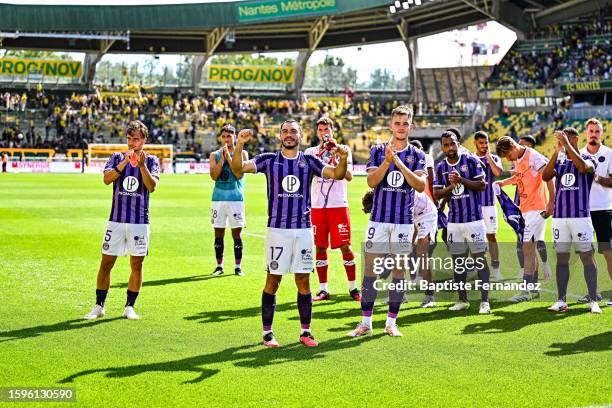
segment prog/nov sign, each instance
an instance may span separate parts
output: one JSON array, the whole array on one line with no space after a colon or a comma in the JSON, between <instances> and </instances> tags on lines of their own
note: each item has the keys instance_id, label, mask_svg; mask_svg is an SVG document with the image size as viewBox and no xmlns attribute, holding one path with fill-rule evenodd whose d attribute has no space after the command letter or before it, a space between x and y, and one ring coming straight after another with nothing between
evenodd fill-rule
<instances>
[{"instance_id":1,"label":"prog/nov sign","mask_svg":"<svg viewBox=\"0 0 612 408\"><path fill-rule=\"evenodd\" d=\"M238 22L242 22L292 16L309 14L324 13L337 10L337 0L268 0L237 5Z\"/></svg>"},{"instance_id":2,"label":"prog/nov sign","mask_svg":"<svg viewBox=\"0 0 612 408\"><path fill-rule=\"evenodd\" d=\"M82 74L82 65L80 61L46 60L20 59L16 58L0 58L0 75L39 75L55 77L80 77Z\"/></svg>"},{"instance_id":3,"label":"prog/nov sign","mask_svg":"<svg viewBox=\"0 0 612 408\"><path fill-rule=\"evenodd\" d=\"M295 70L294 67L274 66L237 66L215 65L208 66L208 82L249 82L272 83L294 83Z\"/></svg>"}]
</instances>

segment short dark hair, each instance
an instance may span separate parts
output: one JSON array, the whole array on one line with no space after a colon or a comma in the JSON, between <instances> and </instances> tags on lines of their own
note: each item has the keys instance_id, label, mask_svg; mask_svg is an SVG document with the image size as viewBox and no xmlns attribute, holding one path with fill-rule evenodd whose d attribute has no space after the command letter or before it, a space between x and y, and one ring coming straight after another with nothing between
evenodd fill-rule
<instances>
[{"instance_id":1,"label":"short dark hair","mask_svg":"<svg viewBox=\"0 0 612 408\"><path fill-rule=\"evenodd\" d=\"M423 150L423 146L421 142L418 140L412 140L411 139L410 144L420 149L421 150Z\"/></svg>"},{"instance_id":2,"label":"short dark hair","mask_svg":"<svg viewBox=\"0 0 612 408\"><path fill-rule=\"evenodd\" d=\"M327 125L333 129L334 129L334 125L332 120L328 117L325 116L318 119L316 123L316 127L317 127L321 124L323 124Z\"/></svg>"},{"instance_id":3,"label":"short dark hair","mask_svg":"<svg viewBox=\"0 0 612 408\"><path fill-rule=\"evenodd\" d=\"M235 134L236 133L236 129L230 124L226 124L222 126L219 132L219 136L224 132Z\"/></svg>"},{"instance_id":4,"label":"short dark hair","mask_svg":"<svg viewBox=\"0 0 612 408\"><path fill-rule=\"evenodd\" d=\"M452 138L454 137L458 142L458 139L457 134L451 131L447 130L442 133L440 137L440 141L445 138Z\"/></svg>"},{"instance_id":5,"label":"short dark hair","mask_svg":"<svg viewBox=\"0 0 612 408\"><path fill-rule=\"evenodd\" d=\"M530 143L534 146L536 145L536 139L531 135L524 135L519 138L519 140L524 140Z\"/></svg>"},{"instance_id":6,"label":"short dark hair","mask_svg":"<svg viewBox=\"0 0 612 408\"><path fill-rule=\"evenodd\" d=\"M579 137L579 133L575 128L571 127L565 127L567 128L563 129L563 132L569 136Z\"/></svg>"},{"instance_id":7,"label":"short dark hair","mask_svg":"<svg viewBox=\"0 0 612 408\"><path fill-rule=\"evenodd\" d=\"M445 130L448 132L450 132L454 134L459 142L462 140L462 136L460 131L458 128L454 127L451 127Z\"/></svg>"},{"instance_id":8,"label":"short dark hair","mask_svg":"<svg viewBox=\"0 0 612 408\"><path fill-rule=\"evenodd\" d=\"M292 119L288 119L281 123L280 130L282 130L282 128L286 123L290 123L295 124L298 129L299 133L302 134L302 130L301 126L297 120Z\"/></svg>"},{"instance_id":9,"label":"short dark hair","mask_svg":"<svg viewBox=\"0 0 612 408\"><path fill-rule=\"evenodd\" d=\"M484 139L489 140L489 136L486 132L482 131L477 131L474 136L475 140L482 139Z\"/></svg>"},{"instance_id":10,"label":"short dark hair","mask_svg":"<svg viewBox=\"0 0 612 408\"><path fill-rule=\"evenodd\" d=\"M147 139L148 137L148 129L144 123L138 120L134 120L129 122L127 128L126 133L129 134L134 132L138 132L143 138Z\"/></svg>"}]
</instances>

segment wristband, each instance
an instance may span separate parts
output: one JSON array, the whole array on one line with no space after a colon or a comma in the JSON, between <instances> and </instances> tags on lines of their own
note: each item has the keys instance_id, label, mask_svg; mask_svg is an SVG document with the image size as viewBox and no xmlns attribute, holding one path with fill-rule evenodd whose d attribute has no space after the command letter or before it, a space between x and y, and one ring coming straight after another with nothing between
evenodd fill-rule
<instances>
[{"instance_id":1,"label":"wristband","mask_svg":"<svg viewBox=\"0 0 612 408\"><path fill-rule=\"evenodd\" d=\"M114 170L119 174L121 175L123 173L121 172L123 171L119 170L118 165L116 166L114 166L113 169Z\"/></svg>"}]
</instances>

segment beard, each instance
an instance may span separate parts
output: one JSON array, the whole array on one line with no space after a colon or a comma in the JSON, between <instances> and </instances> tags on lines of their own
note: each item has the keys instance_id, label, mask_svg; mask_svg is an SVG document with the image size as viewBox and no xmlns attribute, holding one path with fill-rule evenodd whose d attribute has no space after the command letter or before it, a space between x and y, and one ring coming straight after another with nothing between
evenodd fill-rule
<instances>
[{"instance_id":1,"label":"beard","mask_svg":"<svg viewBox=\"0 0 612 408\"><path fill-rule=\"evenodd\" d=\"M590 139L588 142L589 145L593 146L597 146L599 143L597 139Z\"/></svg>"},{"instance_id":2,"label":"beard","mask_svg":"<svg viewBox=\"0 0 612 408\"><path fill-rule=\"evenodd\" d=\"M297 149L298 145L299 145L297 141L293 142L283 142L285 141L281 142L282 147L286 149Z\"/></svg>"}]
</instances>

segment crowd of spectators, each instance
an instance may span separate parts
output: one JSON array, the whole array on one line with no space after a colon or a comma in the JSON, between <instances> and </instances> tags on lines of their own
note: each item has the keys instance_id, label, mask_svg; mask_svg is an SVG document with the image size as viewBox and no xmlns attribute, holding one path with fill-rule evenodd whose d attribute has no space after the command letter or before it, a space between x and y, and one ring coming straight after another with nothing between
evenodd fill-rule
<instances>
[{"instance_id":1,"label":"crowd of spectators","mask_svg":"<svg viewBox=\"0 0 612 408\"><path fill-rule=\"evenodd\" d=\"M504 58L494 69L493 73L485 84L486 88L508 87L519 88L544 87L551 87L558 83L566 81L577 82L607 80L612 79L612 21L597 20L591 23L569 25L551 26L543 30L545 34L536 34L536 38L541 37L552 40L550 44L534 43L531 51L525 52L513 47Z\"/></svg>"},{"instance_id":2,"label":"crowd of spectators","mask_svg":"<svg viewBox=\"0 0 612 408\"><path fill-rule=\"evenodd\" d=\"M389 115L393 108L404 101L391 99L383 100L364 97L352 100L342 97L305 98L301 101L288 99L258 98L240 95L234 91L222 96L209 93L197 96L190 93L158 94L136 87L100 90L86 94L48 93L40 86L25 93L1 92L0 117L0 147L51 148L61 152L71 148L85 148L88 143L110 143L120 141L128 121L138 119L144 122L150 129L149 143L173 144L175 152L192 151L197 155L206 156L207 152L217 147L215 133L226 123L231 123L240 128L253 128L257 142L251 145L254 153L275 148L277 140L273 131L275 124L288 117L296 117L311 134L313 125L320 116L327 115L336 120L337 134L342 140L344 125L357 125L357 130L365 131L377 117ZM474 109L474 103L451 102L447 103L412 104L415 115L469 115ZM307 143L316 143L316 139L309 138Z\"/></svg>"}]
</instances>

